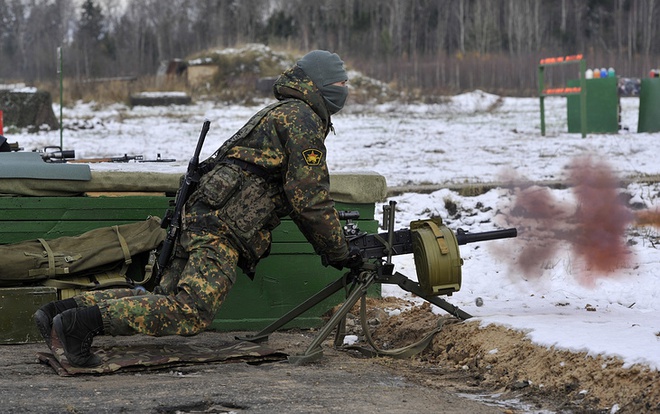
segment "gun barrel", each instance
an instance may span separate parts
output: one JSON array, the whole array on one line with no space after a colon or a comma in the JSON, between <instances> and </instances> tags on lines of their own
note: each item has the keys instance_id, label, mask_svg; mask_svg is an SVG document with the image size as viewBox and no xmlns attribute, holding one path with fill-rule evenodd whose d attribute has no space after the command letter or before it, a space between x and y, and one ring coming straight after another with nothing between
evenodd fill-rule
<instances>
[{"instance_id":1,"label":"gun barrel","mask_svg":"<svg viewBox=\"0 0 660 414\"><path fill-rule=\"evenodd\" d=\"M458 245L464 245L469 243L501 239L508 238L513 238L517 237L517 228L510 228L508 229L475 233L467 233L460 229L456 232L456 236Z\"/></svg>"}]
</instances>

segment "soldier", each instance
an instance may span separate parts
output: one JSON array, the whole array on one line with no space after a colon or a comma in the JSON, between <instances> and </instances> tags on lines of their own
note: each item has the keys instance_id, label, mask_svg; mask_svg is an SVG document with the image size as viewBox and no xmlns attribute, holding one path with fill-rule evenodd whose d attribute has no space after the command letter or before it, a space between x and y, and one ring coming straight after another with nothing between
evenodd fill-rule
<instances>
[{"instance_id":1,"label":"soldier","mask_svg":"<svg viewBox=\"0 0 660 414\"><path fill-rule=\"evenodd\" d=\"M316 50L307 54L277 79L273 88L277 102L261 110L211 157L200 164L202 175L198 186L185 205L181 234L174 255L153 293L140 289L117 289L89 292L69 299L48 303L34 314L35 322L49 346L53 329L61 341L67 358L75 366L96 366L102 362L90 349L95 335L129 335L140 333L154 336L169 335L195 335L209 326L236 278L238 266L249 275L253 275L256 263L269 253L272 231L284 216L289 215L326 264L340 269L358 267L363 262L358 251L349 251L334 204L329 195L329 179L324 141L332 127L331 116L342 109L348 94L347 75L340 57L328 51Z\"/></svg>"}]
</instances>

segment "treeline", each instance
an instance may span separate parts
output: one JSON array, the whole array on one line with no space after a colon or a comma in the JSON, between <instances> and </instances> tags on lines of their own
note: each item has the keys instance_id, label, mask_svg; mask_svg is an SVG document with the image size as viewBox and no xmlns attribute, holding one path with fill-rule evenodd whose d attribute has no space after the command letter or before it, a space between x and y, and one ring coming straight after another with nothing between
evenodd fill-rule
<instances>
[{"instance_id":1,"label":"treeline","mask_svg":"<svg viewBox=\"0 0 660 414\"><path fill-rule=\"evenodd\" d=\"M61 46L65 76L81 79L108 77L154 75L161 61L186 57L201 50L230 47L246 43L263 43L275 48L300 51L322 48L338 52L353 68L407 90L423 93L451 93L478 88L493 92L524 95L537 93L537 62L544 57L584 53L589 67L614 67L620 76L641 77L660 64L657 59L660 54L658 15L660 6L656 0L267 0L86 0L80 5L79 0L0 0L0 81L53 82L57 79L58 61L55 50ZM549 71L550 80L558 83L577 76L577 67Z\"/></svg>"}]
</instances>

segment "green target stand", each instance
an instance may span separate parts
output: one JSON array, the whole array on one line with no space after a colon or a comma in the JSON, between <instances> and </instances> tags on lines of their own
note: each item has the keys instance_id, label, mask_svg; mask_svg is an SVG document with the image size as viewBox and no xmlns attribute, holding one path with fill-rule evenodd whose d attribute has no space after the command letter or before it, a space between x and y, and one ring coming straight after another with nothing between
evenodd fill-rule
<instances>
[{"instance_id":1,"label":"green target stand","mask_svg":"<svg viewBox=\"0 0 660 414\"><path fill-rule=\"evenodd\" d=\"M640 99L638 121L638 133L651 133L660 131L660 118L658 115L658 109L660 106L660 78L647 78L641 80Z\"/></svg>"},{"instance_id":2,"label":"green target stand","mask_svg":"<svg viewBox=\"0 0 660 414\"><path fill-rule=\"evenodd\" d=\"M546 58L540 60L538 68L539 92L540 102L541 130L541 135L545 137L545 109L544 100L546 96L579 96L579 113L578 117L579 123L579 130L585 139L587 131L587 90L585 74L586 70L586 62L581 54L574 55ZM553 88L547 88L545 82L545 72L546 68L559 65L565 65L568 64L578 64L580 76L578 86L568 86Z\"/></svg>"},{"instance_id":3,"label":"green target stand","mask_svg":"<svg viewBox=\"0 0 660 414\"><path fill-rule=\"evenodd\" d=\"M618 133L619 127L619 101L617 87L617 80L614 76L605 78L586 79L586 120L588 133ZM567 111L568 133L576 133L581 131L583 110L580 102L577 96L567 96ZM579 81L577 80L568 80L568 86L576 87Z\"/></svg>"}]
</instances>

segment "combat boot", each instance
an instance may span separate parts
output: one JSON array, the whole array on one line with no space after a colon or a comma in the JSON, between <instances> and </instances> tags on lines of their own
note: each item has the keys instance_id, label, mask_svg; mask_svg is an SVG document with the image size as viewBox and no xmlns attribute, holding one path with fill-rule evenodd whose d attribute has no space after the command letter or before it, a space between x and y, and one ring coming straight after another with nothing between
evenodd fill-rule
<instances>
[{"instance_id":1,"label":"combat boot","mask_svg":"<svg viewBox=\"0 0 660 414\"><path fill-rule=\"evenodd\" d=\"M53 327L62 344L65 356L71 364L80 367L93 367L101 364L101 358L97 355L91 353L91 347L94 336L101 335L104 333L102 318L100 310L98 306L78 308L67 310L57 315L53 320Z\"/></svg>"},{"instance_id":2,"label":"combat boot","mask_svg":"<svg viewBox=\"0 0 660 414\"><path fill-rule=\"evenodd\" d=\"M53 319L56 315L66 310L78 307L76 301L72 298L51 302L44 305L34 313L33 318L39 331L49 348L51 347L51 334Z\"/></svg>"}]
</instances>

